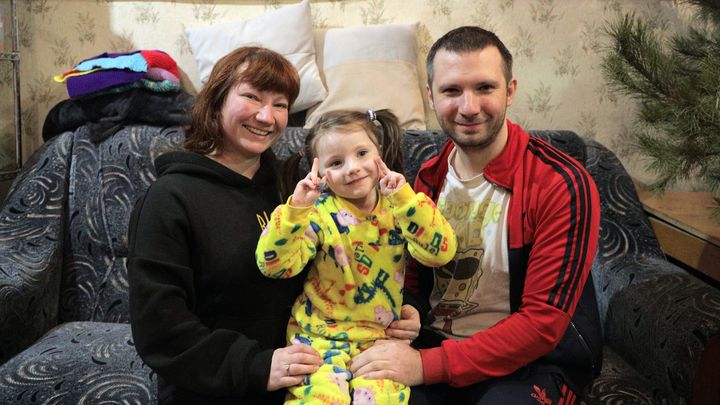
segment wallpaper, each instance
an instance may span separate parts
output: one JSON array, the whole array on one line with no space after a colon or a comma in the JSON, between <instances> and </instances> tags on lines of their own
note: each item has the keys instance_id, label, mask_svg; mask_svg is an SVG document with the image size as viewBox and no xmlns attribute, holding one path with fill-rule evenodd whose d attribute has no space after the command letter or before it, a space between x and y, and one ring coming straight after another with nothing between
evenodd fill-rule
<instances>
[{"instance_id":1,"label":"wallpaper","mask_svg":"<svg viewBox=\"0 0 720 405\"><path fill-rule=\"evenodd\" d=\"M646 0L408 0L313 0L311 4L314 27L319 28L419 22L418 60L422 61L433 41L448 30L461 25L480 25L497 33L515 56L514 72L519 82L515 100L508 113L508 117L528 129L567 129L597 140L616 152L632 175L640 181L649 181L653 176L645 171L642 157L632 150L627 132L632 124L635 102L611 91L603 78L600 63L609 41L602 29L622 13L634 11L662 32L672 33L687 25L691 13L676 1ZM25 158L42 143L41 134L42 124L49 109L68 96L64 85L53 82L52 76L68 71L81 60L106 52L123 52L140 49L160 49L166 51L178 62L184 86L193 93L200 89L197 69L184 32L185 27L202 27L221 22L251 18L295 2L275 0L254 1L208 0L133 1L110 0L19 0L21 55L21 89ZM438 127L433 114L426 106L427 127ZM0 71L0 95L5 91L7 72ZM425 78L423 63L419 66L421 81Z\"/></svg>"}]
</instances>

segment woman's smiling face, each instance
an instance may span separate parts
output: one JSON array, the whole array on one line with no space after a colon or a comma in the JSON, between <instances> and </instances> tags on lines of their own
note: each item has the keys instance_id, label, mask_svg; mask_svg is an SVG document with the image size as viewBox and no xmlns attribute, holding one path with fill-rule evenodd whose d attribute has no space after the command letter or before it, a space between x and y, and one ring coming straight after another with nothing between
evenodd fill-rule
<instances>
[{"instance_id":1,"label":"woman's smiling face","mask_svg":"<svg viewBox=\"0 0 720 405\"><path fill-rule=\"evenodd\" d=\"M247 158L259 155L269 148L276 141L286 128L288 120L288 100L286 95L269 91L260 91L250 84L241 81L233 87L228 94L223 105L221 113L222 128L224 134L221 149L223 154L237 155Z\"/></svg>"}]
</instances>

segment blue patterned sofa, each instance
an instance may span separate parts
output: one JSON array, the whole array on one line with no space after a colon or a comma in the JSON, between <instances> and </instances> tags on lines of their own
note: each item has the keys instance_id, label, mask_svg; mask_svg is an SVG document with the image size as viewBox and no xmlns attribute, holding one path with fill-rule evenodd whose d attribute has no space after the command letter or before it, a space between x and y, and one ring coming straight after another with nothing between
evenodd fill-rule
<instances>
[{"instance_id":1,"label":"blue patterned sofa","mask_svg":"<svg viewBox=\"0 0 720 405\"><path fill-rule=\"evenodd\" d=\"M178 127L128 126L99 143L94 143L86 125L52 138L29 159L10 191L0 213L0 404L153 403L156 398L156 377L135 352L128 320L127 274L125 264L127 249L126 229L132 206L156 177L151 160L165 150L179 146L184 136ZM536 131L532 134L547 140L585 164L596 181L601 194L602 212L600 242L593 273L605 334L605 361L599 378L583 399L586 403L631 403L635 404L720 403L720 291L691 276L665 260L639 202L630 178L614 154L598 143L565 131ZM420 164L436 153L445 138L433 131L408 132L403 137L407 178L413 178ZM274 149L282 156L297 148L304 131L292 127Z\"/></svg>"}]
</instances>

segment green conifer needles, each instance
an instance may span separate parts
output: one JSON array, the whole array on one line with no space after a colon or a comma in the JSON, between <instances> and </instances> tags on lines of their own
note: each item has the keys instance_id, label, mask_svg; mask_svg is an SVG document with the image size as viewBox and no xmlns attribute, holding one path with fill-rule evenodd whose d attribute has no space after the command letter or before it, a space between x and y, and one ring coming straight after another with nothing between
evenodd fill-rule
<instances>
[{"instance_id":1,"label":"green conifer needles","mask_svg":"<svg viewBox=\"0 0 720 405\"><path fill-rule=\"evenodd\" d=\"M627 14L606 26L606 32L613 42L603 59L602 68L606 79L612 88L638 101L638 113L632 130L633 144L649 160L648 168L658 177L650 186L659 192L680 181L697 177L711 192L720 190L720 31L717 27L720 22L720 1L690 1L698 6L699 20L706 20L702 28L689 28L687 32L666 38L662 32L633 14Z\"/></svg>"}]
</instances>

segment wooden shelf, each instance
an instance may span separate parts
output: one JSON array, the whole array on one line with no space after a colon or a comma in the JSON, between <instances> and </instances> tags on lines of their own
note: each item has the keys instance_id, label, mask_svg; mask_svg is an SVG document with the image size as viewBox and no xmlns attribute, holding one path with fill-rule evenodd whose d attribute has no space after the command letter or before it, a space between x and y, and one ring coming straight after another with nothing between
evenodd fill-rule
<instances>
[{"instance_id":1,"label":"wooden shelf","mask_svg":"<svg viewBox=\"0 0 720 405\"><path fill-rule=\"evenodd\" d=\"M638 194L655 232L661 248L667 255L692 268L720 282L720 217L712 216L717 205L710 192L667 192L657 195L638 186Z\"/></svg>"}]
</instances>

